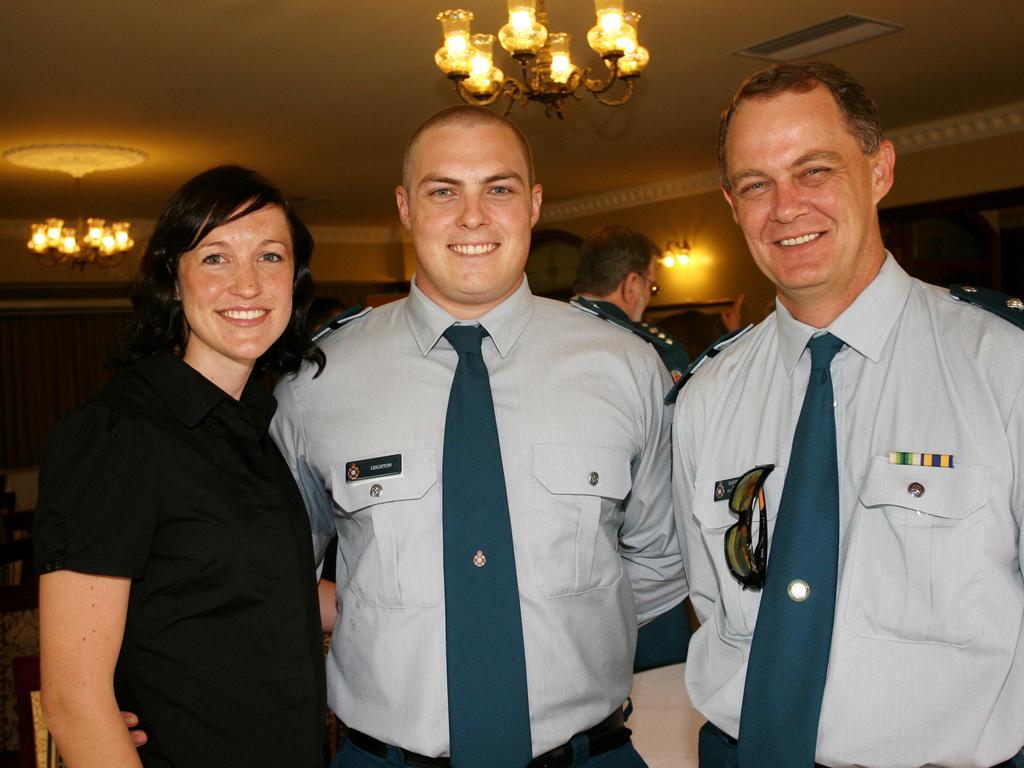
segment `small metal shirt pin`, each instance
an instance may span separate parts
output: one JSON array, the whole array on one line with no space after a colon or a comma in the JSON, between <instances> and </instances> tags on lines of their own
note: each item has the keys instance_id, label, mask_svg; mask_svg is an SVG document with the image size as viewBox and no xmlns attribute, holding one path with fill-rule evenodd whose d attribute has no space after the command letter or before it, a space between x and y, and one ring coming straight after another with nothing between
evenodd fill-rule
<instances>
[{"instance_id":1,"label":"small metal shirt pin","mask_svg":"<svg viewBox=\"0 0 1024 768\"><path fill-rule=\"evenodd\" d=\"M369 490L370 495L375 498L379 498L382 494L383 490L382 486L379 484L373 484Z\"/></svg>"},{"instance_id":2,"label":"small metal shirt pin","mask_svg":"<svg viewBox=\"0 0 1024 768\"><path fill-rule=\"evenodd\" d=\"M474 565L479 568L483 567L487 561L486 557L482 550L477 550L472 560Z\"/></svg>"},{"instance_id":3,"label":"small metal shirt pin","mask_svg":"<svg viewBox=\"0 0 1024 768\"><path fill-rule=\"evenodd\" d=\"M787 593L791 600L798 603L806 601L810 595L811 591L810 585L804 579L793 579L787 586Z\"/></svg>"}]
</instances>

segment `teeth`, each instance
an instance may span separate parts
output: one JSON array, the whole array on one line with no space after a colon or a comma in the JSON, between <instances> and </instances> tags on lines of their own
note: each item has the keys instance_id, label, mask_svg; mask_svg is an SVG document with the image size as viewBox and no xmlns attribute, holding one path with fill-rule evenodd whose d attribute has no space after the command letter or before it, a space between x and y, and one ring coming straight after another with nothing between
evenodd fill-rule
<instances>
[{"instance_id":1,"label":"teeth","mask_svg":"<svg viewBox=\"0 0 1024 768\"><path fill-rule=\"evenodd\" d=\"M497 243L488 243L484 244L451 244L449 248L458 253L464 255L480 255L488 253L492 251L497 247Z\"/></svg>"},{"instance_id":2,"label":"teeth","mask_svg":"<svg viewBox=\"0 0 1024 768\"><path fill-rule=\"evenodd\" d=\"M785 246L792 246L804 244L820 237L820 233L813 233L793 238L783 239L779 241L780 245Z\"/></svg>"},{"instance_id":3,"label":"teeth","mask_svg":"<svg viewBox=\"0 0 1024 768\"><path fill-rule=\"evenodd\" d=\"M254 309L252 310L228 310L221 312L224 316L232 319L245 320L250 320L259 318L266 314L268 310L262 309Z\"/></svg>"}]
</instances>

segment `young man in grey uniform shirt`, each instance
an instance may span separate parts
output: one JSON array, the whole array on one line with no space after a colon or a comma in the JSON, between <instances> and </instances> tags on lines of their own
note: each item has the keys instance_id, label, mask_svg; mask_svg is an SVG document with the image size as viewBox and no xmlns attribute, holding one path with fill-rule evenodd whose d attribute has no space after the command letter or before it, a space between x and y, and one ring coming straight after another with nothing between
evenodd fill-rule
<instances>
[{"instance_id":1,"label":"young man in grey uniform shirt","mask_svg":"<svg viewBox=\"0 0 1024 768\"><path fill-rule=\"evenodd\" d=\"M455 322L482 324L488 333L482 349L493 396L516 560L534 757L546 753L618 712L629 692L636 626L682 601L686 589L671 512L669 422L662 398L671 384L655 352L638 338L578 310L531 295L524 275L531 228L540 214L541 186L534 183L528 144L512 123L482 108L456 107L439 114L422 126L407 148L402 185L395 190L401 219L412 232L418 260L410 296L350 322L323 342L329 365L317 379L308 370L280 385L273 434L299 481L310 514L318 557L335 531L339 542L337 593L340 607L328 660L329 704L344 722L374 743L404 750L410 763L445 757L449 751L442 546L441 468L446 406L458 355L441 334ZM384 764L383 759L349 745L342 751L338 766ZM643 765L627 743L608 766ZM612 752L588 762L581 752L574 766L611 759ZM355 463L371 472L354 479L348 469ZM401 472L375 470L398 459Z\"/></svg>"},{"instance_id":2,"label":"young man in grey uniform shirt","mask_svg":"<svg viewBox=\"0 0 1024 768\"><path fill-rule=\"evenodd\" d=\"M1008 764L1024 743L1024 598L1020 538L1024 496L1024 333L1007 321L909 277L882 244L876 206L893 184L894 148L881 134L873 104L857 83L835 66L810 63L772 67L746 81L723 116L720 149L723 191L757 264L777 288L776 311L685 385L676 406L673 486L692 602L702 623L690 646L686 681L694 706L711 721L701 735L702 768L735 764L736 737L743 743L741 704L761 592L742 586L727 568L723 537L738 519L718 485L758 465L775 464L765 486L770 548L796 422L809 378L808 340L825 328L844 343L831 364L838 463L839 513L838 584L826 681L817 732L816 762L828 766L955 766L965 768ZM785 666L802 660L781 654L773 662ZM759 707L778 706L770 696Z\"/></svg>"}]
</instances>

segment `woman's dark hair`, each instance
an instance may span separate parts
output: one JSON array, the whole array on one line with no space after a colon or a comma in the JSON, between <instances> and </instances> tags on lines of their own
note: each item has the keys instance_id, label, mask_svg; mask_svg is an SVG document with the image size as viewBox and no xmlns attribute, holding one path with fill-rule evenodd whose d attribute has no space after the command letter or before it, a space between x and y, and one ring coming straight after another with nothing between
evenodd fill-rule
<instances>
[{"instance_id":1,"label":"woman's dark hair","mask_svg":"<svg viewBox=\"0 0 1024 768\"><path fill-rule=\"evenodd\" d=\"M176 298L179 260L182 254L194 248L211 230L269 206L279 206L284 213L290 229L294 262L292 313L285 331L257 361L254 373L279 375L296 372L304 360L317 364L317 376L323 370L325 359L323 352L313 345L306 330L306 314L315 294L309 265L313 249L313 239L282 190L253 170L235 165L225 165L210 169L192 178L174 193L157 221L140 264L132 293L133 319L112 361L114 365L124 366L137 359L168 350L183 356L188 333L181 304Z\"/></svg>"}]
</instances>

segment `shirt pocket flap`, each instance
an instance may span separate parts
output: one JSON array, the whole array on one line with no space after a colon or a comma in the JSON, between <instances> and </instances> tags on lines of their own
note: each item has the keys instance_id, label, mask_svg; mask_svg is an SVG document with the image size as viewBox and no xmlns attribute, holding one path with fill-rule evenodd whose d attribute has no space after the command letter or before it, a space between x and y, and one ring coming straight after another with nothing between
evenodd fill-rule
<instances>
[{"instance_id":1,"label":"shirt pocket flap","mask_svg":"<svg viewBox=\"0 0 1024 768\"><path fill-rule=\"evenodd\" d=\"M631 488L630 457L626 451L607 447L573 444L533 445L534 473L539 482L552 494L584 495L599 496L621 500L628 494Z\"/></svg>"},{"instance_id":2,"label":"shirt pocket flap","mask_svg":"<svg viewBox=\"0 0 1024 768\"><path fill-rule=\"evenodd\" d=\"M886 456L874 456L858 493L864 507L894 506L945 519L965 519L985 505L988 468L981 465L960 465L950 468L890 464Z\"/></svg>"},{"instance_id":3,"label":"shirt pocket flap","mask_svg":"<svg viewBox=\"0 0 1024 768\"><path fill-rule=\"evenodd\" d=\"M420 499L437 483L438 475L434 450L402 451L402 473L395 475L367 478L347 483L345 464L332 466L332 495L335 505L347 513L353 513L370 506L392 502Z\"/></svg>"},{"instance_id":4,"label":"shirt pocket flap","mask_svg":"<svg viewBox=\"0 0 1024 768\"><path fill-rule=\"evenodd\" d=\"M708 482L698 482L695 487L701 502L693 505L693 513L703 528L711 530L727 527L735 524L738 520L738 516L731 511L727 500L715 502L710 501L715 484L713 480Z\"/></svg>"}]
</instances>

